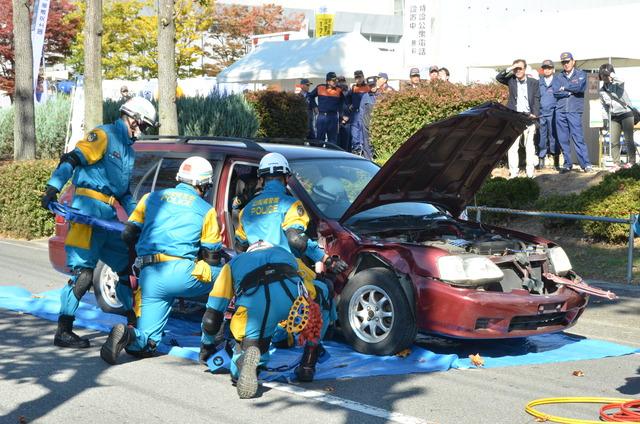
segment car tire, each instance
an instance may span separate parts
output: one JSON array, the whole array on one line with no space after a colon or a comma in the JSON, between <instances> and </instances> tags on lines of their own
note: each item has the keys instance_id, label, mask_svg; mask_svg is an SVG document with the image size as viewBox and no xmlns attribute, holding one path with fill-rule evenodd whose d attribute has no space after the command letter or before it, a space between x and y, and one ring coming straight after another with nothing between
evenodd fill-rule
<instances>
[{"instance_id":1,"label":"car tire","mask_svg":"<svg viewBox=\"0 0 640 424\"><path fill-rule=\"evenodd\" d=\"M366 354L379 355L392 355L409 347L414 342L417 329L413 309L402 288L398 279L393 272L385 268L377 267L363 270L350 279L340 295L339 310L340 325L345 339L356 351Z\"/></svg>"},{"instance_id":2,"label":"car tire","mask_svg":"<svg viewBox=\"0 0 640 424\"><path fill-rule=\"evenodd\" d=\"M96 301L100 308L105 312L115 314L124 315L125 311L121 302L118 298L114 288L118 280L118 275L107 265L100 261L99 261L93 273L93 288Z\"/></svg>"}]
</instances>

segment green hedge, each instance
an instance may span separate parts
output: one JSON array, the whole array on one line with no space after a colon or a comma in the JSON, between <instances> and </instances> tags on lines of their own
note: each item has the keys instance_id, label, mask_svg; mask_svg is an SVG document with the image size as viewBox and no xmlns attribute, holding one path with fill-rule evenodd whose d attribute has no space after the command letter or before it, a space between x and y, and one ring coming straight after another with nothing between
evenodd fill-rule
<instances>
[{"instance_id":1,"label":"green hedge","mask_svg":"<svg viewBox=\"0 0 640 424\"><path fill-rule=\"evenodd\" d=\"M440 81L435 82L423 85L415 89L389 93L379 98L373 110L371 129L371 141L378 157L387 158L397 150L408 138L425 125L441 120L488 101L506 102L508 91L505 85L497 84L477 84L468 86Z\"/></svg>"},{"instance_id":2,"label":"green hedge","mask_svg":"<svg viewBox=\"0 0 640 424\"><path fill-rule=\"evenodd\" d=\"M307 104L303 97L290 92L262 91L256 92L249 92L245 94L248 101L252 104L258 115L260 124L257 134L259 137L288 138L305 138L307 134Z\"/></svg>"},{"instance_id":3,"label":"green hedge","mask_svg":"<svg viewBox=\"0 0 640 424\"><path fill-rule=\"evenodd\" d=\"M206 97L182 97L176 100L179 134L184 135L218 136L233 137L255 137L259 126L258 116L251 105L243 95L227 95L215 93ZM121 101L106 100L103 104L103 122L108 123L113 122L119 118L120 114L119 109L122 103ZM152 130L149 134L157 134L157 130ZM157 110L157 101L152 101Z\"/></svg>"},{"instance_id":4,"label":"green hedge","mask_svg":"<svg viewBox=\"0 0 640 424\"><path fill-rule=\"evenodd\" d=\"M520 209L524 209L535 203L540 194L540 189L535 180L528 178L514 178L509 180L501 177L496 177L486 181L478 192L476 198L478 205L502 208Z\"/></svg>"},{"instance_id":5,"label":"green hedge","mask_svg":"<svg viewBox=\"0 0 640 424\"><path fill-rule=\"evenodd\" d=\"M41 104L37 104L35 108L36 142L36 154L38 158L46 159L59 157L64 147L69 119L71 103L69 97L64 95L58 95ZM14 107L0 109L0 157L13 157L13 119Z\"/></svg>"},{"instance_id":6,"label":"green hedge","mask_svg":"<svg viewBox=\"0 0 640 424\"><path fill-rule=\"evenodd\" d=\"M41 208L40 201L46 183L57 164L56 160L37 160L33 161L11 162L0 166L0 233L6 236L17 238L24 238L28 239L46 237L52 235L54 230L54 219L50 213Z\"/></svg>"}]
</instances>

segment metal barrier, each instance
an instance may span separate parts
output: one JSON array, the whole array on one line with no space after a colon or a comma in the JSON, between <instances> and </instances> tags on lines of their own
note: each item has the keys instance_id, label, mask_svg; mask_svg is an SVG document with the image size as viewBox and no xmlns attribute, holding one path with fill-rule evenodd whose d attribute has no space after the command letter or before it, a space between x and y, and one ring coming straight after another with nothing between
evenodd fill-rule
<instances>
[{"instance_id":1,"label":"metal barrier","mask_svg":"<svg viewBox=\"0 0 640 424\"><path fill-rule=\"evenodd\" d=\"M629 232L627 258L627 284L631 283L633 275L633 258L634 236L634 224L637 218L638 214L630 214L628 219L605 217L583 215L542 212L528 211L503 208L499 208L480 206L468 206L467 211L476 211L476 221L481 223L481 211L517 215L564 219L578 220L595 221L613 223L620 223L629 225Z\"/></svg>"}]
</instances>

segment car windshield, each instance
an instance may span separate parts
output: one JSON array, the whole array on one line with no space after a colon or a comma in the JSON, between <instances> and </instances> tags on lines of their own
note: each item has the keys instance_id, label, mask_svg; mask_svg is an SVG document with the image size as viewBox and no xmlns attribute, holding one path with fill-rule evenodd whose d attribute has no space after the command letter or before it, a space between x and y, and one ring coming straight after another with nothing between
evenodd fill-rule
<instances>
[{"instance_id":1,"label":"car windshield","mask_svg":"<svg viewBox=\"0 0 640 424\"><path fill-rule=\"evenodd\" d=\"M290 164L296 177L321 212L330 219L339 219L355 199L378 171L379 167L373 163L363 159L333 159L293 160Z\"/></svg>"},{"instance_id":2,"label":"car windshield","mask_svg":"<svg viewBox=\"0 0 640 424\"><path fill-rule=\"evenodd\" d=\"M432 223L437 224L437 221L451 219L450 215L443 209L437 206L424 202L399 202L380 206L357 213L345 221L345 225L360 232L385 230L392 227L394 229L422 229Z\"/></svg>"}]
</instances>

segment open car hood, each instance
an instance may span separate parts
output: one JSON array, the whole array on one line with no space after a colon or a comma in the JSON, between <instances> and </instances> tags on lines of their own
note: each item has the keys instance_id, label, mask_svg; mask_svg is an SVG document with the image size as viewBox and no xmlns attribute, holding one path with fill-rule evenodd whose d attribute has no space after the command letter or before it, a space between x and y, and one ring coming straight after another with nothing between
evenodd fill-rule
<instances>
[{"instance_id":1,"label":"open car hood","mask_svg":"<svg viewBox=\"0 0 640 424\"><path fill-rule=\"evenodd\" d=\"M425 126L408 139L395 153L364 188L340 219L341 222L362 211L385 204L407 201L426 201L443 206L455 216L459 215L515 140L533 120L522 113L515 112L498 103L485 103L447 119Z\"/></svg>"}]
</instances>

